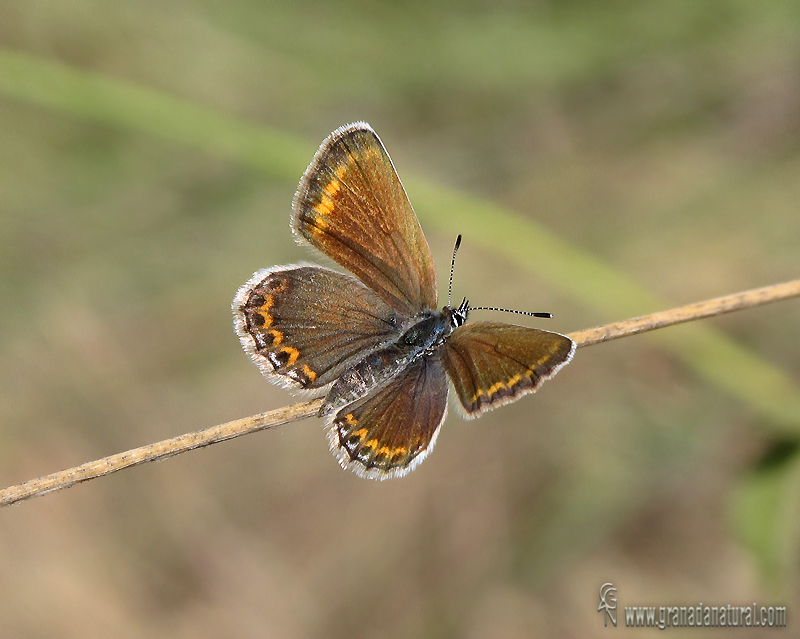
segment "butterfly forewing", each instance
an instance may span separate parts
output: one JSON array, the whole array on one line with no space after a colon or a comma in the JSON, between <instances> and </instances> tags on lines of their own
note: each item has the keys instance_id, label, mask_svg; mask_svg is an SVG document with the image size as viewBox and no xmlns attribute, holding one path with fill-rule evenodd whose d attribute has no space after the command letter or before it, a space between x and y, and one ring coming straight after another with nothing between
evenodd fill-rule
<instances>
[{"instance_id":1,"label":"butterfly forewing","mask_svg":"<svg viewBox=\"0 0 800 639\"><path fill-rule=\"evenodd\" d=\"M418 465L431 450L446 413L448 386L446 375L439 356L417 358L410 366L391 381L363 399L340 410L329 419L329 438L331 447L343 467L352 469L363 477L382 479L405 475Z\"/></svg>"},{"instance_id":2,"label":"butterfly forewing","mask_svg":"<svg viewBox=\"0 0 800 639\"><path fill-rule=\"evenodd\" d=\"M418 221L387 153L375 132L366 123L355 123L339 129L324 141L300 183L294 202L293 228L298 237L311 244L354 274L394 309L407 315L413 315L425 309L436 308L437 300L436 277L431 253Z\"/></svg>"},{"instance_id":3,"label":"butterfly forewing","mask_svg":"<svg viewBox=\"0 0 800 639\"><path fill-rule=\"evenodd\" d=\"M321 388L331 383L351 364L384 343L397 337L398 314L386 305L381 298L353 277L312 265L299 265L260 270L240 289L232 303L236 331L244 348L266 376L287 385L307 389Z\"/></svg>"},{"instance_id":4,"label":"butterfly forewing","mask_svg":"<svg viewBox=\"0 0 800 639\"><path fill-rule=\"evenodd\" d=\"M442 350L443 362L467 417L475 417L496 406L513 401L523 394L535 391L542 381L552 376L571 359L575 348L575 343L568 337L555 333L508 324L484 322L460 326L450 335Z\"/></svg>"}]
</instances>

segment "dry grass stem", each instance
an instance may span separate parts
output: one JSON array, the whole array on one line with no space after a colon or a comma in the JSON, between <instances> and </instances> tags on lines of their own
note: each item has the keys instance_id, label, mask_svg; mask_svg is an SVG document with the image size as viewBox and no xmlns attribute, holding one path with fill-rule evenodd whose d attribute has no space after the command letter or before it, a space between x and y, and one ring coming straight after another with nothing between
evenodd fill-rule
<instances>
[{"instance_id":1,"label":"dry grass stem","mask_svg":"<svg viewBox=\"0 0 800 639\"><path fill-rule=\"evenodd\" d=\"M691 304L630 319L572 333L570 337L577 342L578 347L587 346L686 322L710 317L800 296L800 279L784 283L772 285Z\"/></svg>"},{"instance_id":2,"label":"dry grass stem","mask_svg":"<svg viewBox=\"0 0 800 639\"><path fill-rule=\"evenodd\" d=\"M161 460L184 452L316 415L322 400L316 399L237 420L133 449L0 490L0 506L6 506L50 492L59 490L133 466L152 461ZM603 342L656 329L800 296L800 279L688 305L573 333L569 335L581 347Z\"/></svg>"}]
</instances>

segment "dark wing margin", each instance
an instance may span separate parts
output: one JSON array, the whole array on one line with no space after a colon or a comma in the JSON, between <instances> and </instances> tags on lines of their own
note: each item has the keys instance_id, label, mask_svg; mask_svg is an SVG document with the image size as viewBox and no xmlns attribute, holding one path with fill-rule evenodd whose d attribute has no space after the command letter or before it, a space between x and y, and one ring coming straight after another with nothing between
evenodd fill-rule
<instances>
[{"instance_id":1,"label":"dark wing margin","mask_svg":"<svg viewBox=\"0 0 800 639\"><path fill-rule=\"evenodd\" d=\"M430 249L390 158L377 135L367 123L358 122L337 129L322 144L300 182L293 204L292 228L301 244L307 242L350 271L397 311L412 316L423 310L437 307L436 273Z\"/></svg>"},{"instance_id":2,"label":"dark wing margin","mask_svg":"<svg viewBox=\"0 0 800 639\"><path fill-rule=\"evenodd\" d=\"M459 327L451 334L442 350L443 362L467 418L474 418L486 411L515 400L527 393L535 391L543 381L551 377L572 359L576 345L569 337L556 333L508 324L485 322L480 322Z\"/></svg>"},{"instance_id":3,"label":"dark wing margin","mask_svg":"<svg viewBox=\"0 0 800 639\"><path fill-rule=\"evenodd\" d=\"M232 303L235 330L245 351L269 380L291 388L311 390L325 387L334 381L349 365L383 344L396 338L402 319L375 294L354 277L317 266L300 264L259 270L238 291Z\"/></svg>"},{"instance_id":4,"label":"dark wing margin","mask_svg":"<svg viewBox=\"0 0 800 639\"><path fill-rule=\"evenodd\" d=\"M330 446L343 468L352 470L362 477L381 480L406 475L419 465L433 448L441 425L446 417L448 386L447 377L439 357L420 357L394 379L368 396L342 409L328 419Z\"/></svg>"}]
</instances>

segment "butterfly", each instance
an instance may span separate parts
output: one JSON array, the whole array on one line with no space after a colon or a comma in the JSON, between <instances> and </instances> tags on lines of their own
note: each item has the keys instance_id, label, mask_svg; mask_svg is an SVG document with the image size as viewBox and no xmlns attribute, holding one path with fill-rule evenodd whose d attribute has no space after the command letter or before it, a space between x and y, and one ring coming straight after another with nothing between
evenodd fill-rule
<instances>
[{"instance_id":1,"label":"butterfly","mask_svg":"<svg viewBox=\"0 0 800 639\"><path fill-rule=\"evenodd\" d=\"M291 227L299 243L313 246L347 270L346 274L306 262L258 270L237 292L232 304L235 331L244 349L269 381L325 397L319 413L325 419L330 446L341 465L366 478L383 479L407 475L431 452L446 414L450 384L467 419L532 392L572 359L576 345L569 337L548 331L497 322L465 323L471 309L466 299L458 306L437 309L437 279L430 249L391 160L375 131L363 121L338 128L323 142L301 180L293 202Z\"/></svg>"}]
</instances>

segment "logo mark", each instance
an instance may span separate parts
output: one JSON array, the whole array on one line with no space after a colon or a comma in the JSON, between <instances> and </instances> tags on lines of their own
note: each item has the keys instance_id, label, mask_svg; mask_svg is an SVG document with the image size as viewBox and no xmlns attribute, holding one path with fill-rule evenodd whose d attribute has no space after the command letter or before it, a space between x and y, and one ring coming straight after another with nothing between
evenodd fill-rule
<instances>
[{"instance_id":1,"label":"logo mark","mask_svg":"<svg viewBox=\"0 0 800 639\"><path fill-rule=\"evenodd\" d=\"M597 611L604 612L604 626L607 626L608 619L610 618L614 627L617 627L617 603L616 594L617 590L612 583L606 583L601 587L599 595L600 601Z\"/></svg>"}]
</instances>

